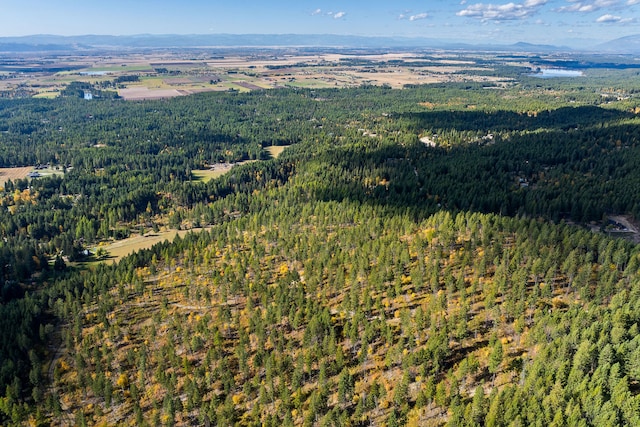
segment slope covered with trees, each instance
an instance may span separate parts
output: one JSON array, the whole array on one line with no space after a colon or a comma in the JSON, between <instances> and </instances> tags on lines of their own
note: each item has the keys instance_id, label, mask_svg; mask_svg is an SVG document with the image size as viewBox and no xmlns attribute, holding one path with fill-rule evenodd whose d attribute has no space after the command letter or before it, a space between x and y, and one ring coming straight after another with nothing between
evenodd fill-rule
<instances>
[{"instance_id":1,"label":"slope covered with trees","mask_svg":"<svg viewBox=\"0 0 640 427\"><path fill-rule=\"evenodd\" d=\"M616 90L627 95L615 103L600 94L617 80L588 79L581 85L524 80L505 89L478 84L425 85L397 90L373 87L338 90L281 90L243 94L206 94L170 100L136 102L108 99L89 102L77 99L2 101L0 112L0 160L4 166L48 163L65 171L64 176L7 182L2 193L0 256L2 260L0 402L0 423L199 425L335 425L634 425L640 422L638 351L638 247L566 222L600 225L604 215L638 215L640 135L630 80ZM115 265L75 266L86 248L144 230L205 226L208 230L134 254ZM252 160L209 182L196 181L190 172L218 162ZM269 159L262 146L290 145L278 159Z\"/></svg>"},{"instance_id":2,"label":"slope covered with trees","mask_svg":"<svg viewBox=\"0 0 640 427\"><path fill-rule=\"evenodd\" d=\"M134 278L123 281L75 314L63 337L66 355L57 361L54 386L61 403L58 414L75 413L74 422L198 424L209 422L219 425L338 424L493 425L552 425L560 419L572 426L586 420L588 425L635 425L640 419L637 395L638 250L625 242L540 222L489 215L441 212L417 223L405 214L390 214L386 208L331 202L288 205L286 198L279 198L282 208L266 208L261 212L139 255Z\"/></svg>"}]
</instances>

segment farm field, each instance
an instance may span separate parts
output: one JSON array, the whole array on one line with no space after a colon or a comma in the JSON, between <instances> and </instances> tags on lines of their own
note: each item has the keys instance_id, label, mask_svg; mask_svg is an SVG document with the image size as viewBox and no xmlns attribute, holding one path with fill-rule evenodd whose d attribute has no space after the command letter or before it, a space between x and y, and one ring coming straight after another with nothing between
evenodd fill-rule
<instances>
[{"instance_id":1,"label":"farm field","mask_svg":"<svg viewBox=\"0 0 640 427\"><path fill-rule=\"evenodd\" d=\"M506 83L509 78L490 76L492 69L481 65L482 57L476 60L462 60L444 55L423 54L411 52L380 54L331 53L311 55L307 53L293 51L289 53L272 55L236 52L218 57L183 59L176 53L123 54L116 57L100 57L93 64L81 57L61 57L52 63L48 61L42 71L29 73L10 72L16 67L5 70L6 78L0 80L0 91L9 93L17 91L44 98L54 98L59 95L62 88L72 82L87 83L100 90L114 91L125 100L143 100L175 97L210 91L231 91L246 92L281 87L296 87L313 89L354 87L366 84L399 88L409 85L466 81L477 82ZM38 65L36 60L23 65L33 67ZM54 71L60 68L69 68L62 71ZM524 59L521 64L527 65Z\"/></svg>"},{"instance_id":2,"label":"farm field","mask_svg":"<svg viewBox=\"0 0 640 427\"><path fill-rule=\"evenodd\" d=\"M171 97L182 96L186 94L176 89L164 88L158 88L154 89L144 86L132 86L134 87L125 88L118 91L119 96L127 100L137 100L154 99Z\"/></svg>"},{"instance_id":3,"label":"farm field","mask_svg":"<svg viewBox=\"0 0 640 427\"><path fill-rule=\"evenodd\" d=\"M640 179L640 65L605 73L608 57L573 79L540 80L529 73L536 60L526 54L433 52L380 55L357 50L314 54L294 49L259 53L182 51L95 58L94 66L79 58L56 58L65 70L51 64L36 73L4 74L0 114L0 158L3 166L21 165L25 168L0 169L0 176L26 179L0 192L0 306L3 329L0 362L0 425L263 425L267 426L382 425L582 425L640 425L640 314L640 251L637 219L640 215L636 184ZM66 172L63 179L27 179L35 168L42 175ZM59 90L60 99L28 99L39 93L52 97Z\"/></svg>"}]
</instances>

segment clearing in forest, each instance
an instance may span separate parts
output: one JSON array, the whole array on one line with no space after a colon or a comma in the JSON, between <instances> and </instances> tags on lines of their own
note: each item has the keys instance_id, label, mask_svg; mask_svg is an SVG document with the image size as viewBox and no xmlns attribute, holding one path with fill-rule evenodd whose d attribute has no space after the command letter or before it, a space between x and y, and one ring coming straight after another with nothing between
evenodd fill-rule
<instances>
[{"instance_id":1,"label":"clearing in forest","mask_svg":"<svg viewBox=\"0 0 640 427\"><path fill-rule=\"evenodd\" d=\"M152 232L145 235L137 235L105 245L99 247L105 249L108 254L107 260L114 263L126 256L143 249L148 249L156 244L166 240L173 241L178 234L182 237L191 231L195 232L202 231L203 227L186 230L169 230L157 232Z\"/></svg>"},{"instance_id":2,"label":"clearing in forest","mask_svg":"<svg viewBox=\"0 0 640 427\"><path fill-rule=\"evenodd\" d=\"M17 179L22 179L27 178L29 172L33 171L33 166L29 166L25 167L3 168L0 168L0 186L4 186L5 183L9 180L15 181Z\"/></svg>"},{"instance_id":3,"label":"clearing in forest","mask_svg":"<svg viewBox=\"0 0 640 427\"><path fill-rule=\"evenodd\" d=\"M210 169L200 170L193 170L192 174L196 180L199 180L206 183L211 180L219 177L225 174L233 168L234 166L256 161L257 160L247 160L242 162L230 163L222 163L210 165Z\"/></svg>"},{"instance_id":4,"label":"clearing in forest","mask_svg":"<svg viewBox=\"0 0 640 427\"><path fill-rule=\"evenodd\" d=\"M211 165L209 169L199 170L193 170L192 174L195 179L206 183L211 180L219 177L225 174L235 166L257 161L255 160L247 160L242 162L230 163L220 163ZM276 158L277 159L287 146L268 146L263 149L268 152L272 158Z\"/></svg>"},{"instance_id":5,"label":"clearing in forest","mask_svg":"<svg viewBox=\"0 0 640 427\"><path fill-rule=\"evenodd\" d=\"M9 180L16 181L14 180L21 179L30 178L29 175L31 172L36 173L40 176L30 177L32 178L36 178L49 176L54 175L59 175L63 174L63 170L54 169L50 167L46 167L43 169L36 169L32 166L26 166L24 167L0 168L0 187L4 187L5 183Z\"/></svg>"},{"instance_id":6,"label":"clearing in forest","mask_svg":"<svg viewBox=\"0 0 640 427\"><path fill-rule=\"evenodd\" d=\"M269 147L264 147L264 150L268 152L271 156L273 158L277 159L287 146L267 146Z\"/></svg>"},{"instance_id":7,"label":"clearing in forest","mask_svg":"<svg viewBox=\"0 0 640 427\"><path fill-rule=\"evenodd\" d=\"M192 174L195 179L206 183L211 180L219 177L225 174L235 166L257 161L255 160L247 160L241 162L212 164L209 169L199 170L193 170ZM268 152L272 158L277 159L287 146L268 146L263 149Z\"/></svg>"}]
</instances>

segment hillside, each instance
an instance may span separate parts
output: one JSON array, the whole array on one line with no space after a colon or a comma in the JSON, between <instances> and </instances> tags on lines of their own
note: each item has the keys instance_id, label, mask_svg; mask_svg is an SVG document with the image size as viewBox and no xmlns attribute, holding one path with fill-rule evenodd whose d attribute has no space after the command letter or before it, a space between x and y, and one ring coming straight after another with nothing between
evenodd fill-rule
<instances>
[{"instance_id":1,"label":"hillside","mask_svg":"<svg viewBox=\"0 0 640 427\"><path fill-rule=\"evenodd\" d=\"M136 276L84 306L63 336L63 356L55 362L54 386L61 403L59 414L75 414L71 424L152 424L279 425L405 425L506 425L512 422L551 425L561 419L633 425L638 422L638 298L638 250L625 243L565 227L489 215L440 213L417 223L403 214L389 214L385 209L349 203L319 202L266 210L170 245L159 246L143 257L152 261L135 271Z\"/></svg>"},{"instance_id":2,"label":"hillside","mask_svg":"<svg viewBox=\"0 0 640 427\"><path fill-rule=\"evenodd\" d=\"M597 48L602 51L629 54L638 54L640 51L640 35L631 35L633 36L628 36L609 41L609 42L598 45Z\"/></svg>"},{"instance_id":3,"label":"hillside","mask_svg":"<svg viewBox=\"0 0 640 427\"><path fill-rule=\"evenodd\" d=\"M0 300L0 425L333 425L604 426L640 424L640 337L640 248L632 243L634 220L639 218L640 146L638 75L632 70L590 71L581 79L540 80L496 59L491 74L509 75L508 83L472 82L407 86L400 90L366 85L348 89L283 89L245 93L206 93L173 99L132 102L106 97L89 102L75 97L0 100L0 167L44 165L59 172L49 177L8 180L0 193L0 256L2 287ZM110 264L101 250L130 237L157 236L169 230L182 230L174 242L162 242ZM227 172L203 181L198 171L224 164ZM287 146L275 159L266 148Z\"/></svg>"}]
</instances>

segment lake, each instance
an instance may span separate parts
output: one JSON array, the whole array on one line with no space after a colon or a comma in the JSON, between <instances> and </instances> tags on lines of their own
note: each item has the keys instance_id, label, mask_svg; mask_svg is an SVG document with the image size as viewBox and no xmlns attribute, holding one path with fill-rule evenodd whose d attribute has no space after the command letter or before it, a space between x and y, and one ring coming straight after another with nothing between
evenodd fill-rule
<instances>
[{"instance_id":1,"label":"lake","mask_svg":"<svg viewBox=\"0 0 640 427\"><path fill-rule=\"evenodd\" d=\"M537 78L549 78L570 77L578 77L583 76L583 71L560 69L555 69L551 68L549 69L540 69L539 72L530 74L528 75Z\"/></svg>"}]
</instances>

